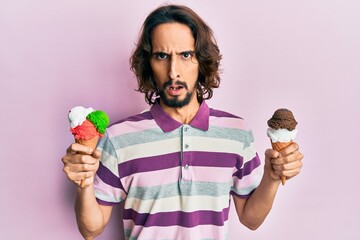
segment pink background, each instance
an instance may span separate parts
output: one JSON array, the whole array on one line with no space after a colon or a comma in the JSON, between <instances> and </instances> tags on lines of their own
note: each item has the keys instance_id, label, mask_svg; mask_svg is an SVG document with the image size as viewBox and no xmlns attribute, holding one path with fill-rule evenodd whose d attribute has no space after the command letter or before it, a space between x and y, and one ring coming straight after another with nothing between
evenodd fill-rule
<instances>
[{"instance_id":1,"label":"pink background","mask_svg":"<svg viewBox=\"0 0 360 240\"><path fill-rule=\"evenodd\" d=\"M360 176L359 141L360 95L360 1L327 0L221 1L172 1L188 5L200 14L213 29L223 56L222 86L217 90L209 105L235 113L247 119L254 131L260 156L270 144L266 134L266 121L277 107L286 107L292 109L298 121L299 134L297 140L305 156L303 171L297 178L287 182L286 187L280 187L273 209L263 225L255 232L246 229L239 224L233 210L231 214L231 239L271 240L338 239L360 239L359 223L360 207L359 184ZM79 0L75 1L17 0L0 0L0 100L2 135L1 139L0 194L0 239L42 239L46 240L81 239L76 226L73 210L74 188L63 173L61 159L72 140L66 116L69 109L76 105L90 106L107 111L112 121L137 113L146 107L142 95L132 90L137 85L129 67L128 60L142 22L148 13L165 1L109 1ZM120 239L120 207L116 207L106 231L99 239Z\"/></svg>"}]
</instances>

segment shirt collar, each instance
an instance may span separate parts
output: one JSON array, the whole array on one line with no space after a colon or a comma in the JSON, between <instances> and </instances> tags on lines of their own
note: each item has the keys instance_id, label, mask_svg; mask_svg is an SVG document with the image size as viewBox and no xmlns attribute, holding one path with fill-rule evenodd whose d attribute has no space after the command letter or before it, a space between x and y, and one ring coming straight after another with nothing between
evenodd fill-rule
<instances>
[{"instance_id":1,"label":"shirt collar","mask_svg":"<svg viewBox=\"0 0 360 240\"><path fill-rule=\"evenodd\" d=\"M169 132L174 130L178 128L183 125L183 124L177 121L170 116L165 112L163 110L157 100L153 106L152 106L150 110L153 117L158 126L165 132ZM200 129L204 131L207 131L209 127L209 115L210 111L209 108L205 102L206 101L203 101L200 106L198 111L193 119L189 124L192 127Z\"/></svg>"}]
</instances>

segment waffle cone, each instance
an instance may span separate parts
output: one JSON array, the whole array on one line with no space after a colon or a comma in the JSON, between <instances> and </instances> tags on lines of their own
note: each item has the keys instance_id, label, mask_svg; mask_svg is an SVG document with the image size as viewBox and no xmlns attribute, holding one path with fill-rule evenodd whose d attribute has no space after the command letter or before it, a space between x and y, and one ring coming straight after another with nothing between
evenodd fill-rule
<instances>
[{"instance_id":1,"label":"waffle cone","mask_svg":"<svg viewBox=\"0 0 360 240\"><path fill-rule=\"evenodd\" d=\"M272 150L273 149L277 151L280 151L285 148L292 144L293 142L291 141L289 142L271 142L272 146ZM279 177L281 178L282 185L285 185L286 179L286 177L284 176Z\"/></svg>"},{"instance_id":2,"label":"waffle cone","mask_svg":"<svg viewBox=\"0 0 360 240\"><path fill-rule=\"evenodd\" d=\"M91 149L95 150L99 137L100 136L96 136L92 138L87 140L75 139L75 142L88 147L93 148ZM85 179L81 180L80 186L83 187L85 186Z\"/></svg>"},{"instance_id":3,"label":"waffle cone","mask_svg":"<svg viewBox=\"0 0 360 240\"><path fill-rule=\"evenodd\" d=\"M272 142L271 145L272 143L272 148L277 151L281 151L283 149L287 147L293 143L292 141L288 142Z\"/></svg>"},{"instance_id":4,"label":"waffle cone","mask_svg":"<svg viewBox=\"0 0 360 240\"><path fill-rule=\"evenodd\" d=\"M96 136L92 138L87 140L75 139L75 142L80 144L91 148L95 150L99 137L100 136Z\"/></svg>"}]
</instances>

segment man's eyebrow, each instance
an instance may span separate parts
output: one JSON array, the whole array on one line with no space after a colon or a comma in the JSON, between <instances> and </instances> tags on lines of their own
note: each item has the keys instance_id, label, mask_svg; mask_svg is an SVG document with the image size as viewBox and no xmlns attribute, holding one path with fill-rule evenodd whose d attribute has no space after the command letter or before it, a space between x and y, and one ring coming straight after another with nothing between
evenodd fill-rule
<instances>
[{"instance_id":1,"label":"man's eyebrow","mask_svg":"<svg viewBox=\"0 0 360 240\"><path fill-rule=\"evenodd\" d=\"M163 51L157 51L152 53L153 55L160 54L169 54Z\"/></svg>"},{"instance_id":2,"label":"man's eyebrow","mask_svg":"<svg viewBox=\"0 0 360 240\"><path fill-rule=\"evenodd\" d=\"M188 51L183 51L175 54L178 54L176 55L187 54L193 54L196 52L193 50L186 50Z\"/></svg>"},{"instance_id":3,"label":"man's eyebrow","mask_svg":"<svg viewBox=\"0 0 360 240\"><path fill-rule=\"evenodd\" d=\"M179 55L187 53L189 54L193 54L196 52L193 50L184 50L186 51L177 52L174 54ZM172 55L168 53L167 53L164 51L156 51L152 53L152 55L156 55L161 54Z\"/></svg>"}]
</instances>

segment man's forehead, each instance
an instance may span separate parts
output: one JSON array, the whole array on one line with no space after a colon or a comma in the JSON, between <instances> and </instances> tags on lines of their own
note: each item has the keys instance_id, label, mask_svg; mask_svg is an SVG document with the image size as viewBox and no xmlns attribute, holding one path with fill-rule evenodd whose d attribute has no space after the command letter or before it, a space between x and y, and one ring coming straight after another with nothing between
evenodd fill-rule
<instances>
[{"instance_id":1,"label":"man's forehead","mask_svg":"<svg viewBox=\"0 0 360 240\"><path fill-rule=\"evenodd\" d=\"M154 28L152 32L152 45L153 51L162 51L166 52L173 51L179 52L186 51L193 51L195 44L195 40L192 34L191 30L187 25L178 23L164 23L166 24L161 24Z\"/></svg>"}]
</instances>

